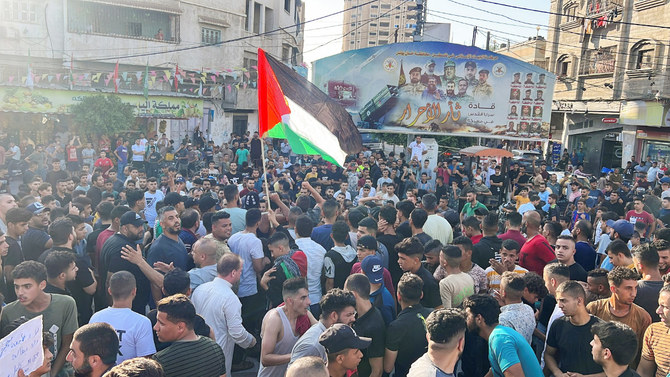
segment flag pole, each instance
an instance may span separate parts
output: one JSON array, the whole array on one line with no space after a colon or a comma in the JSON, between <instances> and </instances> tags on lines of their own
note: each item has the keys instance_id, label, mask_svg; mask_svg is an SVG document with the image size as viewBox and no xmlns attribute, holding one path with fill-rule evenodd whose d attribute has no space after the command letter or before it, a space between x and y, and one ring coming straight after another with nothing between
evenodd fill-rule
<instances>
[{"instance_id":1,"label":"flag pole","mask_svg":"<svg viewBox=\"0 0 670 377\"><path fill-rule=\"evenodd\" d=\"M269 186L267 175L267 172L265 158L265 151L264 153L265 145L265 137L260 137L262 145L261 146L262 159L263 175L265 183L265 189L267 208L268 210L271 209L270 201ZM270 227L272 228L273 227L272 223L270 223Z\"/></svg>"}]
</instances>

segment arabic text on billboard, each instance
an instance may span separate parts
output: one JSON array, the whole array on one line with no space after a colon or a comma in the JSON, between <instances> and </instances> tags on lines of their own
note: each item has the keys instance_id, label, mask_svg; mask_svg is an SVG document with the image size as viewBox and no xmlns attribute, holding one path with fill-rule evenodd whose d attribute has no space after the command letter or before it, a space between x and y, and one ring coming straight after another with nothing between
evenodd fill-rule
<instances>
[{"instance_id":1,"label":"arabic text on billboard","mask_svg":"<svg viewBox=\"0 0 670 377\"><path fill-rule=\"evenodd\" d=\"M313 82L346 108L360 128L387 132L463 134L502 138L548 138L555 75L538 67L503 55L473 47L438 42L394 44L345 52L315 61L313 67Z\"/></svg>"}]
</instances>

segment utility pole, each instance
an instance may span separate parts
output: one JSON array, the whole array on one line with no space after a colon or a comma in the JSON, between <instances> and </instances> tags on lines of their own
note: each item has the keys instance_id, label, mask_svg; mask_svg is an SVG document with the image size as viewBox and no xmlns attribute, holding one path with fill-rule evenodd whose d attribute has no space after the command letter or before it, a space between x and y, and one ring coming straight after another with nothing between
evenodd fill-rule
<instances>
[{"instance_id":1,"label":"utility pole","mask_svg":"<svg viewBox=\"0 0 670 377\"><path fill-rule=\"evenodd\" d=\"M477 32L477 26L474 26L473 30L472 41L472 46L475 46L476 42Z\"/></svg>"},{"instance_id":2,"label":"utility pole","mask_svg":"<svg viewBox=\"0 0 670 377\"><path fill-rule=\"evenodd\" d=\"M416 27L413 36L413 42L421 42L422 40L423 27L425 22L426 8L425 3L426 5L427 0L416 0L417 8L416 6L417 18Z\"/></svg>"},{"instance_id":3,"label":"utility pole","mask_svg":"<svg viewBox=\"0 0 670 377\"><path fill-rule=\"evenodd\" d=\"M399 27L396 27L394 33L394 43L397 43L398 41L398 37Z\"/></svg>"},{"instance_id":4,"label":"utility pole","mask_svg":"<svg viewBox=\"0 0 670 377\"><path fill-rule=\"evenodd\" d=\"M486 46L486 50L490 50L490 41L491 35L489 30L487 33Z\"/></svg>"}]
</instances>

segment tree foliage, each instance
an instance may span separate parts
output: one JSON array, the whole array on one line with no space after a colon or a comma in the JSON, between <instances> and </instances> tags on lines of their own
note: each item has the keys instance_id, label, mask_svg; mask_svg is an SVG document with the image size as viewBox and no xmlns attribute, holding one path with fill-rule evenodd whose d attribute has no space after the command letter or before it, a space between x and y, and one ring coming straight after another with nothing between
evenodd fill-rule
<instances>
[{"instance_id":1,"label":"tree foliage","mask_svg":"<svg viewBox=\"0 0 670 377\"><path fill-rule=\"evenodd\" d=\"M132 129L135 121L135 117L132 105L123 103L120 97L115 95L110 94L108 95L103 95L85 96L81 102L72 106L70 110L73 115L75 123L77 127L77 131L83 134L93 134L97 135L104 134L108 135Z\"/></svg>"}]
</instances>

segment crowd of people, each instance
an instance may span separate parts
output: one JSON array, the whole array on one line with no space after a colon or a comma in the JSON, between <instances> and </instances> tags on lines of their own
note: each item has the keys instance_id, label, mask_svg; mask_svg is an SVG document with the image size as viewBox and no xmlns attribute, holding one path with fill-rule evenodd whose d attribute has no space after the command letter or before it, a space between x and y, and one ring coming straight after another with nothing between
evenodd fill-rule
<instances>
[{"instance_id":1,"label":"crowd of people","mask_svg":"<svg viewBox=\"0 0 670 377\"><path fill-rule=\"evenodd\" d=\"M48 146L9 141L1 155L10 177L0 198L0 302L0 337L8 334L28 320L42 315L44 364L29 376L229 376L253 368L258 359L258 377L431 376L625 376L664 377L670 373L670 271L670 175L663 162L631 160L624 169L604 169L598 177L585 174L577 152L566 153L555 167L550 161L485 161L467 166L457 158L441 161L432 169L420 136L399 154L368 150L349 157L342 168L317 156L295 155L286 140L261 139L258 134L233 135L230 141L217 146L198 131L176 143L166 137L122 136L83 143L76 135L64 143L57 137Z\"/></svg>"}]
</instances>

